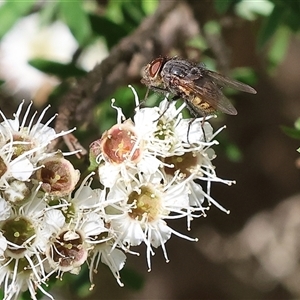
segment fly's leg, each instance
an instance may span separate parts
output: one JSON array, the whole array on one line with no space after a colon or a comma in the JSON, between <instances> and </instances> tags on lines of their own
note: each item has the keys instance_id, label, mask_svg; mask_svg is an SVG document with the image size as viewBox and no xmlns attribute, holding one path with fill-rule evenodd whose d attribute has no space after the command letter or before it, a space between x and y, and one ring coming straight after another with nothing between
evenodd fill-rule
<instances>
[{"instance_id":1,"label":"fly's leg","mask_svg":"<svg viewBox=\"0 0 300 300\"><path fill-rule=\"evenodd\" d=\"M168 93L168 89L167 91L166 89L152 86L148 86L144 99L141 101L137 107L141 107L141 105L145 103L148 97L150 89L160 93L166 94Z\"/></svg>"},{"instance_id":2,"label":"fly's leg","mask_svg":"<svg viewBox=\"0 0 300 300\"><path fill-rule=\"evenodd\" d=\"M188 143L190 143L189 138L189 134L191 125L199 115L199 113L198 112L194 110L193 106L191 106L189 102L186 102L187 105L186 105L192 116L193 114L194 118L191 119L188 125L187 138ZM206 115L204 114L202 114L203 117L201 123L201 127L203 135L204 141L207 142L207 140L204 128L205 121Z\"/></svg>"},{"instance_id":3,"label":"fly's leg","mask_svg":"<svg viewBox=\"0 0 300 300\"><path fill-rule=\"evenodd\" d=\"M195 118L192 118L188 124L187 137L187 142L190 144L189 138L189 134L191 126L191 125L195 120L198 117L193 117ZM201 122L201 127L203 135L204 141L207 142L206 136L204 128L205 118L205 116L204 116Z\"/></svg>"},{"instance_id":4,"label":"fly's leg","mask_svg":"<svg viewBox=\"0 0 300 300\"><path fill-rule=\"evenodd\" d=\"M204 141L207 142L206 136L204 128L205 120L205 116L203 116L201 123L201 128L203 133Z\"/></svg>"},{"instance_id":5,"label":"fly's leg","mask_svg":"<svg viewBox=\"0 0 300 300\"><path fill-rule=\"evenodd\" d=\"M170 99L168 99L168 103L166 108L165 109L161 114L155 121L154 119L154 122L158 121L166 112L169 108L172 101L176 101L176 100L180 99L180 96L176 95L172 97L170 101Z\"/></svg>"}]
</instances>

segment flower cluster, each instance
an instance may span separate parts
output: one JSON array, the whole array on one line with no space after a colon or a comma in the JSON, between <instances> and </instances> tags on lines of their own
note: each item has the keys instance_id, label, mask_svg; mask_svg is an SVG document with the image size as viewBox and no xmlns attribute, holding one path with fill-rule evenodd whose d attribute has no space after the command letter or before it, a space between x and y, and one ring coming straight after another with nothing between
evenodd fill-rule
<instances>
[{"instance_id":1,"label":"flower cluster","mask_svg":"<svg viewBox=\"0 0 300 300\"><path fill-rule=\"evenodd\" d=\"M126 119L121 109L112 105L117 111L117 123L90 145L90 160L102 188L92 188L93 171L84 179L80 178L80 174L65 157L71 153L50 150L49 144L58 137L71 132L56 133L49 125L55 116L43 125L42 120L47 110L47 107L37 119L36 114L31 115L31 105L23 112L23 102L19 107L13 119L7 119L0 111L3 121L0 126L0 284L4 291L4 299L15 299L23 290L29 290L32 298L36 299L36 289L53 299L46 289L48 278L54 274L61 279L65 271L77 275L82 265L86 263L89 267L91 283L93 287L93 275L100 261L109 266L118 283L122 286L119 272L124 266L127 253L139 255L130 248L145 243L148 269L151 270L151 257L154 253L154 248L161 247L167 262L168 258L165 244L173 234L191 241L197 240L172 229L169 220L185 218L189 230L193 219L205 215L212 203L223 211L228 212L210 196L211 182L220 182L230 185L233 181L224 180L217 177L212 161L215 156L212 146L217 144L215 137L221 129L214 133L210 124L202 119L183 119L181 112L185 104L178 108L166 99L156 108L140 108L139 98L132 86L137 109L133 119Z\"/></svg>"}]
</instances>

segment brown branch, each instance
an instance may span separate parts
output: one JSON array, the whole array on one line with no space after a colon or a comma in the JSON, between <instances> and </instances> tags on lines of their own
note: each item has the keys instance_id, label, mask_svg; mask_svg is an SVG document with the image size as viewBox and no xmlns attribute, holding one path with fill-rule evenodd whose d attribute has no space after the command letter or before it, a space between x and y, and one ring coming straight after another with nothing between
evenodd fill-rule
<instances>
[{"instance_id":1,"label":"brown branch","mask_svg":"<svg viewBox=\"0 0 300 300\"><path fill-rule=\"evenodd\" d=\"M108 57L105 59L83 78L79 79L77 83L62 97L55 128L57 132L64 130L68 130L73 122L82 122L88 120L89 112L91 112L93 105L106 99L120 86L130 82L134 82L139 79L142 66L149 62L153 58L165 54L173 45L183 41L197 32L195 24L192 19L192 14L185 2L173 0L161 1L155 13L144 20L136 30L131 35L124 38L112 49ZM64 137L66 144L71 145L70 134ZM77 144L73 149L83 148Z\"/></svg>"}]
</instances>

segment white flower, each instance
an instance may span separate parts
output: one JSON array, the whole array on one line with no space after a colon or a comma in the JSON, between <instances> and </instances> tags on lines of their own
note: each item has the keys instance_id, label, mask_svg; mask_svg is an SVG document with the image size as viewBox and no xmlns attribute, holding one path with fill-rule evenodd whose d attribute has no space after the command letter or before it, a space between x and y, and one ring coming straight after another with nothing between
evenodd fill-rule
<instances>
[{"instance_id":1,"label":"white flower","mask_svg":"<svg viewBox=\"0 0 300 300\"><path fill-rule=\"evenodd\" d=\"M43 229L44 231L44 241L46 255L49 266L48 276L56 271L62 276L66 271L77 275L82 265L86 262L89 252L96 244L101 242L98 237L103 233L107 232L101 214L94 212L98 208L101 195L98 189L95 193L92 189L87 186L83 186L84 182L80 188L79 192L75 193L74 199L68 199L68 209L63 211L56 209L45 212ZM84 204L84 199L88 202Z\"/></svg>"},{"instance_id":2,"label":"white flower","mask_svg":"<svg viewBox=\"0 0 300 300\"><path fill-rule=\"evenodd\" d=\"M19 106L14 116L14 119L7 119L0 109L0 113L4 121L0 123L0 189L8 188L12 180L27 181L35 171L39 168L38 163L43 159L55 154L56 153L47 153L48 145L55 139L72 131L58 133L55 133L54 129L48 126L56 116L54 116L44 124L41 123L49 107L43 110L39 117L36 120L36 113L29 119L32 103L29 104L22 119L21 116L24 100Z\"/></svg>"},{"instance_id":3,"label":"white flower","mask_svg":"<svg viewBox=\"0 0 300 300\"><path fill-rule=\"evenodd\" d=\"M212 129L211 125L207 122L203 122L203 118L191 119L183 119L181 111L185 108L186 104L184 103L178 108L176 108L174 100L172 103L166 98L160 102L159 107L138 109L134 117L135 125L141 132L139 133L144 136L147 143L145 146L151 152L163 157L175 155L181 155L187 151L187 149L193 150L205 145L205 140L211 137ZM144 128L152 129L146 132L145 133ZM149 123L153 125L150 127L146 125ZM205 133L205 138L204 137L204 131Z\"/></svg>"},{"instance_id":4,"label":"white flower","mask_svg":"<svg viewBox=\"0 0 300 300\"><path fill-rule=\"evenodd\" d=\"M11 205L4 199L0 197L0 221L3 221L9 218L11 213Z\"/></svg>"},{"instance_id":5,"label":"white flower","mask_svg":"<svg viewBox=\"0 0 300 300\"><path fill-rule=\"evenodd\" d=\"M145 136L145 140L147 141L147 148L152 152L158 155L163 156L170 155L173 153L183 153L183 147L182 140L179 139L178 133L180 133L180 125L182 118L181 110L186 106L182 105L178 110L175 106L175 102L169 102L166 98L160 103L159 107L151 108L146 108L138 109L135 114L134 119L136 127L140 129L142 135ZM145 124L151 124L153 125L150 127ZM145 133L144 128L149 128Z\"/></svg>"},{"instance_id":6,"label":"white flower","mask_svg":"<svg viewBox=\"0 0 300 300\"><path fill-rule=\"evenodd\" d=\"M120 250L112 247L111 243L109 241L105 241L97 244L94 248L90 256L91 256L89 267L89 273L90 281L93 285L93 273L98 267L100 261L108 266L120 286L124 286L120 279L119 271L124 267L126 259L126 255Z\"/></svg>"},{"instance_id":7,"label":"white flower","mask_svg":"<svg viewBox=\"0 0 300 300\"><path fill-rule=\"evenodd\" d=\"M7 241L6 239L0 231L0 261L3 261L5 258L4 253L7 247Z\"/></svg>"},{"instance_id":8,"label":"white flower","mask_svg":"<svg viewBox=\"0 0 300 300\"><path fill-rule=\"evenodd\" d=\"M212 161L216 155L211 147L219 143L214 138L223 128L213 132L212 126L206 121L210 118L183 119L182 114L185 104L177 108L174 102L169 102L166 97L157 108L141 108L138 96L134 89L130 86L135 96L136 112L133 118L134 122L125 118L121 109L113 106L118 111L117 124L103 134L102 138L91 145L91 157L97 157L100 181L109 191L101 209L106 224L112 232L113 247L128 248L145 243L147 248L147 262L150 270L151 264L150 256L154 253L152 248L162 246L166 260L168 260L165 245L172 233L190 240L194 240L173 230L167 223L167 219L186 218L188 231L193 219L205 215L212 203L227 214L229 212L210 196L212 182L219 182L231 185L234 181L221 179L217 175Z\"/></svg>"},{"instance_id":9,"label":"white flower","mask_svg":"<svg viewBox=\"0 0 300 300\"><path fill-rule=\"evenodd\" d=\"M80 174L79 170L75 170L74 166L68 160L63 157L62 153L59 152L54 155L46 158L39 161L39 163L42 167L37 170L35 174L37 180L42 183L41 187L47 194L51 196L62 197L66 195L70 195L75 188L76 185L80 178Z\"/></svg>"},{"instance_id":10,"label":"white flower","mask_svg":"<svg viewBox=\"0 0 300 300\"><path fill-rule=\"evenodd\" d=\"M1 251L5 250L1 258L0 267L0 283L4 291L5 299L16 299L21 291L29 290L32 298L35 299L36 288L40 289L44 294L52 298L41 286L44 283L45 271L43 264L43 254L41 245L44 241L41 229L43 220L43 214L48 205L44 200L43 195L39 194L38 188L34 187L26 202L22 206L21 203L18 207L6 206L6 211L7 217L3 218L0 223L0 228L3 233L1 240ZM5 238L5 243L2 239ZM10 211L8 212L9 207Z\"/></svg>"},{"instance_id":11,"label":"white flower","mask_svg":"<svg viewBox=\"0 0 300 300\"><path fill-rule=\"evenodd\" d=\"M7 119L0 109L0 114L4 121L0 125L0 129L1 135L0 139L3 145L7 142L11 142L14 152L14 156L20 156L25 155L32 162L36 162L42 158L43 158L49 144L55 139L72 131L56 133L54 129L48 126L55 118L56 114L52 117L44 124L41 122L50 106L45 108L36 120L37 112L35 112L29 120L29 116L31 112L32 102L27 106L23 119L21 119L21 115L24 103L22 100L14 116L14 119Z\"/></svg>"},{"instance_id":12,"label":"white flower","mask_svg":"<svg viewBox=\"0 0 300 300\"><path fill-rule=\"evenodd\" d=\"M63 227L65 224L65 216L64 216L62 211L58 209L52 209L45 212L44 216L43 227L43 231L44 237L48 240L51 236L53 234L60 231Z\"/></svg>"},{"instance_id":13,"label":"white flower","mask_svg":"<svg viewBox=\"0 0 300 300\"><path fill-rule=\"evenodd\" d=\"M7 90L20 94L20 97L30 98L31 99L35 97L42 88L44 93L48 94L53 86L59 82L52 76L47 75L28 64L28 61L34 58L42 58L65 63L69 62L78 45L67 26L62 22L56 21L46 26L42 26L39 13L34 13L20 19L13 27L3 38L0 45L0 70L1 78L5 78Z\"/></svg>"},{"instance_id":14,"label":"white flower","mask_svg":"<svg viewBox=\"0 0 300 300\"><path fill-rule=\"evenodd\" d=\"M182 155L174 155L165 157L164 160L165 164L163 168L166 180L170 181L174 180L174 175L177 174L176 180L179 182L185 181L190 192L189 196L191 206L199 207L202 211L203 215L206 215L205 211L213 204L223 211L229 213L228 211L210 196L210 191L212 182L219 182L230 185L236 182L222 179L217 176L215 167L212 162L216 155L211 147L217 143L213 138L220 130L213 134L212 133L212 129L206 131L211 141L194 145L194 147L186 149ZM205 191L200 184L206 187ZM190 227L190 223L188 220L188 228ZM186 178L190 178L190 180L185 180ZM196 121L194 125L197 125Z\"/></svg>"},{"instance_id":15,"label":"white flower","mask_svg":"<svg viewBox=\"0 0 300 300\"><path fill-rule=\"evenodd\" d=\"M118 113L118 123L103 134L99 144L100 152L97 158L97 162L99 166L98 170L101 183L107 187L112 187L118 178L122 178L126 181L130 182L137 172L143 173L144 172L152 174L157 171L161 162L156 156L150 154L147 147L145 146L147 137L149 137L142 134L138 134L138 130L131 120L127 120L122 123L119 122L126 117L124 117L121 110L115 107ZM90 146L93 147L94 143Z\"/></svg>"},{"instance_id":16,"label":"white flower","mask_svg":"<svg viewBox=\"0 0 300 300\"><path fill-rule=\"evenodd\" d=\"M32 174L34 170L34 166L26 156L24 153L14 158L14 142L8 141L6 145L2 146L0 149L0 189L4 189L9 187L9 182L16 179L21 181L25 181L29 179Z\"/></svg>"},{"instance_id":17,"label":"white flower","mask_svg":"<svg viewBox=\"0 0 300 300\"><path fill-rule=\"evenodd\" d=\"M66 219L60 210L53 212L50 211L45 213L45 222L51 226L44 226L45 233L45 237L49 236L50 237L47 243L45 252L49 268L47 277L53 273L58 271L61 277L65 272L69 272L73 274L78 274L82 265L86 260L88 253L88 248L85 242L85 237L83 232L75 224L68 224Z\"/></svg>"},{"instance_id":18,"label":"white flower","mask_svg":"<svg viewBox=\"0 0 300 300\"><path fill-rule=\"evenodd\" d=\"M38 189L34 187L29 198L23 205L14 208L10 205L10 211L6 213L9 217L2 221L0 224L1 229L8 243L7 254L15 258L29 257L38 253L39 249L38 249L41 237L41 232L40 232L43 213L47 206L47 204L44 200L42 195L38 193Z\"/></svg>"},{"instance_id":19,"label":"white flower","mask_svg":"<svg viewBox=\"0 0 300 300\"><path fill-rule=\"evenodd\" d=\"M194 239L185 236L177 232L167 225L166 220L181 218L191 214L193 210L189 205L189 196L184 184L168 185L164 185L160 183L161 180L159 176L151 175L134 180L129 184L120 180L113 186L108 194L107 199L106 218L115 234L117 236L116 243L120 242L127 247L140 245L143 241L147 248L147 262L149 270L151 269L151 260L150 255L154 254L152 247L162 246L163 251L166 261L168 260L165 244L170 237L172 233L181 237L194 241Z\"/></svg>"},{"instance_id":20,"label":"white flower","mask_svg":"<svg viewBox=\"0 0 300 300\"><path fill-rule=\"evenodd\" d=\"M24 267L25 263L20 261L13 263L10 261L10 265L6 264L0 267L0 284L2 287L4 294L4 300L19 299L20 293L29 290L32 299L37 300L36 293L36 289L39 289L43 294L47 296L51 299L55 299L42 287L42 284L47 284L36 280L32 273L28 271L32 267L34 267L37 274L40 273L39 267L33 265L29 265ZM24 268L24 271L19 272L16 270Z\"/></svg>"},{"instance_id":21,"label":"white flower","mask_svg":"<svg viewBox=\"0 0 300 300\"><path fill-rule=\"evenodd\" d=\"M77 190L74 196L71 200L72 206L73 206L75 211L91 210L98 209L99 207L99 203L101 203L101 199L104 197L104 193L102 190L98 189L92 189L90 186L81 184L81 185Z\"/></svg>"}]
</instances>

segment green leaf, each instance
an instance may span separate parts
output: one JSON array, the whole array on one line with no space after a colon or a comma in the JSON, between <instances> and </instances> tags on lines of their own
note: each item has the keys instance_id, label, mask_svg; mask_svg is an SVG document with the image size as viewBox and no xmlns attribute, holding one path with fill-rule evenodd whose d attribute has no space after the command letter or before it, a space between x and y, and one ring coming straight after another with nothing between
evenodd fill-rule
<instances>
[{"instance_id":1,"label":"green leaf","mask_svg":"<svg viewBox=\"0 0 300 300\"><path fill-rule=\"evenodd\" d=\"M57 13L59 9L59 4L60 3L56 2L49 1L43 8L39 13L39 17L41 26L48 26L53 22L55 21L57 17Z\"/></svg>"},{"instance_id":2,"label":"green leaf","mask_svg":"<svg viewBox=\"0 0 300 300\"><path fill-rule=\"evenodd\" d=\"M122 25L117 24L110 20L105 17L102 17L94 15L89 15L90 21L90 22L92 29L95 33L104 37L106 41L108 49L109 48L110 48L116 44L120 39L126 36L129 32L126 28Z\"/></svg>"},{"instance_id":3,"label":"green leaf","mask_svg":"<svg viewBox=\"0 0 300 300\"><path fill-rule=\"evenodd\" d=\"M282 131L290 137L296 139L300 139L300 130L298 129L292 128L285 126L281 126Z\"/></svg>"},{"instance_id":4,"label":"green leaf","mask_svg":"<svg viewBox=\"0 0 300 300\"><path fill-rule=\"evenodd\" d=\"M32 66L45 73L57 76L61 78L67 78L72 76L76 76L74 77L85 75L87 72L77 67L73 64L72 63L68 64L65 64L53 61L42 59L33 59L28 62L31 66Z\"/></svg>"},{"instance_id":5,"label":"green leaf","mask_svg":"<svg viewBox=\"0 0 300 300\"><path fill-rule=\"evenodd\" d=\"M205 32L206 33L210 35L220 35L221 31L221 26L219 22L219 21L214 20L210 20L204 24L204 28L203 28Z\"/></svg>"},{"instance_id":6,"label":"green leaf","mask_svg":"<svg viewBox=\"0 0 300 300\"><path fill-rule=\"evenodd\" d=\"M255 85L257 81L257 76L255 72L252 68L248 67L236 67L238 68L234 68L230 73L231 77L237 80L250 85Z\"/></svg>"},{"instance_id":7,"label":"green leaf","mask_svg":"<svg viewBox=\"0 0 300 300\"><path fill-rule=\"evenodd\" d=\"M217 150L221 155L221 153L226 155L226 158L233 162L239 162L243 160L243 154L238 145L234 144L232 140L230 139L225 131L222 131L218 136L218 140L221 148Z\"/></svg>"},{"instance_id":8,"label":"green leaf","mask_svg":"<svg viewBox=\"0 0 300 300\"><path fill-rule=\"evenodd\" d=\"M298 0L268 0L274 3L282 13L282 23L288 26L291 30L295 32L299 30L300 28L299 16L300 12L300 1Z\"/></svg>"},{"instance_id":9,"label":"green leaf","mask_svg":"<svg viewBox=\"0 0 300 300\"><path fill-rule=\"evenodd\" d=\"M128 268L125 268L120 271L122 281L126 287L136 290L140 290L143 288L145 281L145 280L142 276L142 275L133 270Z\"/></svg>"},{"instance_id":10,"label":"green leaf","mask_svg":"<svg viewBox=\"0 0 300 300\"><path fill-rule=\"evenodd\" d=\"M35 0L27 0L25 1L7 1L1 6L0 7L0 18L1 22L0 31L0 40L4 35L20 18L28 13L32 7L36 2Z\"/></svg>"},{"instance_id":11,"label":"green leaf","mask_svg":"<svg viewBox=\"0 0 300 300\"><path fill-rule=\"evenodd\" d=\"M273 10L269 17L267 18L265 23L262 27L259 33L258 40L258 49L260 49L266 44L276 31L277 30L280 23L281 23L284 11L283 7L281 5L277 5L275 6L274 6Z\"/></svg>"},{"instance_id":12,"label":"green leaf","mask_svg":"<svg viewBox=\"0 0 300 300\"><path fill-rule=\"evenodd\" d=\"M228 144L225 150L228 158L229 158L229 160L234 162L238 162L242 161L243 155L241 151L238 147L237 145L233 144Z\"/></svg>"},{"instance_id":13,"label":"green leaf","mask_svg":"<svg viewBox=\"0 0 300 300\"><path fill-rule=\"evenodd\" d=\"M122 3L121 8L124 18L125 21L131 29L133 29L139 25L142 20L145 16L144 11L143 13L142 7L140 2L135 2L127 1Z\"/></svg>"},{"instance_id":14,"label":"green leaf","mask_svg":"<svg viewBox=\"0 0 300 300\"><path fill-rule=\"evenodd\" d=\"M294 125L296 129L300 131L300 118L299 118L295 121Z\"/></svg>"},{"instance_id":15,"label":"green leaf","mask_svg":"<svg viewBox=\"0 0 300 300\"><path fill-rule=\"evenodd\" d=\"M124 20L123 15L121 9L121 1L108 1L105 10L105 17L114 22L118 24L120 24L125 21Z\"/></svg>"},{"instance_id":16,"label":"green leaf","mask_svg":"<svg viewBox=\"0 0 300 300\"><path fill-rule=\"evenodd\" d=\"M5 81L0 79L0 87Z\"/></svg>"},{"instance_id":17,"label":"green leaf","mask_svg":"<svg viewBox=\"0 0 300 300\"><path fill-rule=\"evenodd\" d=\"M144 11L146 15L150 15L150 14L154 13L158 5L158 0L150 0L152 1L146 0L142 0L141 7L142 5L143 11Z\"/></svg>"},{"instance_id":18,"label":"green leaf","mask_svg":"<svg viewBox=\"0 0 300 300\"><path fill-rule=\"evenodd\" d=\"M88 42L91 37L91 33L92 33L88 15L84 10L82 1L66 1L62 0L59 2L60 14L62 19L67 25L78 42L80 46L85 46Z\"/></svg>"},{"instance_id":19,"label":"green leaf","mask_svg":"<svg viewBox=\"0 0 300 300\"><path fill-rule=\"evenodd\" d=\"M214 3L215 10L220 14L224 14L225 13L229 10L230 6L234 4L234 3L239 1L234 0L215 0Z\"/></svg>"},{"instance_id":20,"label":"green leaf","mask_svg":"<svg viewBox=\"0 0 300 300\"><path fill-rule=\"evenodd\" d=\"M274 4L268 0L261 0L259 1L242 1L238 3L239 4L235 6L235 13L240 17L246 20L254 22L253 21L255 20L260 16L268 17L271 13L274 7Z\"/></svg>"},{"instance_id":21,"label":"green leaf","mask_svg":"<svg viewBox=\"0 0 300 300\"><path fill-rule=\"evenodd\" d=\"M268 55L269 60L273 66L277 66L282 61L285 56L290 40L291 35L290 31L287 27L283 26L281 26L274 35L274 39L272 41L272 45L270 48Z\"/></svg>"}]
</instances>

